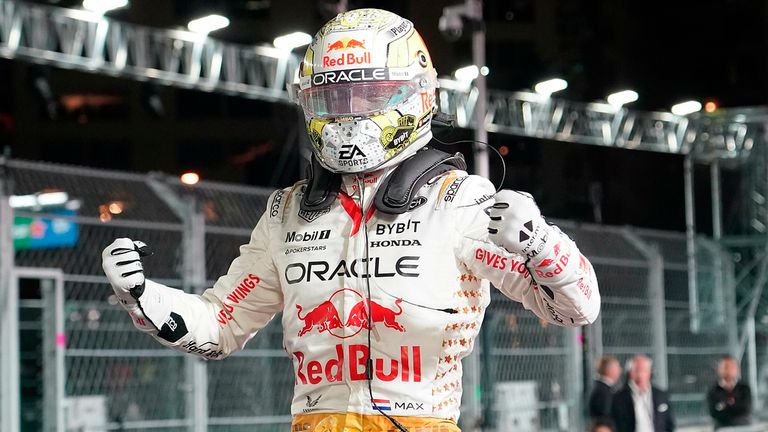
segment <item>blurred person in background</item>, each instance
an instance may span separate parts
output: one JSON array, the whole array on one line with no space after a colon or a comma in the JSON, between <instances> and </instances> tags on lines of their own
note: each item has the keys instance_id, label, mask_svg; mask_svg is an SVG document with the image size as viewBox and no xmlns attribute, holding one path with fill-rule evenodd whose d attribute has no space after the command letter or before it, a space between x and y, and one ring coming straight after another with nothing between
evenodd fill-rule
<instances>
[{"instance_id":1,"label":"blurred person in background","mask_svg":"<svg viewBox=\"0 0 768 432\"><path fill-rule=\"evenodd\" d=\"M624 387L615 394L611 406L611 416L618 432L670 432L675 430L675 424L668 396L666 392L652 385L651 381L652 375L652 361L649 357L642 355L637 355L626 364L627 374L627 382Z\"/></svg>"},{"instance_id":2,"label":"blurred person in background","mask_svg":"<svg viewBox=\"0 0 768 432\"><path fill-rule=\"evenodd\" d=\"M593 421L589 430L591 432L616 432L616 429L614 428L613 423L610 419L604 418Z\"/></svg>"},{"instance_id":3,"label":"blurred person in background","mask_svg":"<svg viewBox=\"0 0 768 432\"><path fill-rule=\"evenodd\" d=\"M622 374L622 369L619 362L615 357L609 356L604 356L599 359L596 369L597 377L594 383L593 389L589 397L588 406L590 418L594 421L606 417L610 417L610 410L615 386Z\"/></svg>"},{"instance_id":4,"label":"blurred person in background","mask_svg":"<svg viewBox=\"0 0 768 432\"><path fill-rule=\"evenodd\" d=\"M117 239L102 252L102 266L114 290L137 327L170 348L207 359L222 359L238 351L281 311L284 348L293 361L295 377L292 430L334 432L438 430L456 432L462 393L462 359L471 352L491 297L489 281L503 293L550 324L575 327L595 321L601 307L594 269L569 237L545 221L530 194L496 189L487 178L467 174L463 156L430 149L432 117L437 113L435 94L438 83L426 46L410 21L380 9L359 9L340 14L320 29L306 51L292 95L302 107L314 152L306 180L273 193L252 234L225 275L201 295L190 294L145 278L142 260L147 245L127 238Z\"/></svg>"},{"instance_id":5,"label":"blurred person in background","mask_svg":"<svg viewBox=\"0 0 768 432\"><path fill-rule=\"evenodd\" d=\"M718 382L707 392L707 401L710 414L715 423L715 429L726 427L750 425L751 421L752 399L750 387L746 384L740 381L740 368L736 359L731 356L725 356L719 361L717 370Z\"/></svg>"}]
</instances>

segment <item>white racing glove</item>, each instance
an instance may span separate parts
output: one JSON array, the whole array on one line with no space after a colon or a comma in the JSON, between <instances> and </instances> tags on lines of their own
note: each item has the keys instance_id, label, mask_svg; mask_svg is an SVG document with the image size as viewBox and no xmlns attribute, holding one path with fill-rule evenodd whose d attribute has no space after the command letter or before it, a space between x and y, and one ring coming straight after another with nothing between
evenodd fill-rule
<instances>
[{"instance_id":1,"label":"white racing glove","mask_svg":"<svg viewBox=\"0 0 768 432\"><path fill-rule=\"evenodd\" d=\"M136 300L142 294L145 284L145 279L141 257L149 255L149 250L145 243L125 238L119 238L102 251L102 267L117 297L122 305L129 313L135 326L143 331L152 331L157 329L144 315Z\"/></svg>"},{"instance_id":2,"label":"white racing glove","mask_svg":"<svg viewBox=\"0 0 768 432\"><path fill-rule=\"evenodd\" d=\"M555 237L552 227L547 224L534 200L531 195L525 192L514 191L505 189L498 192L495 196L495 203L489 210L490 220L488 230L491 241L504 248L509 252L525 256L535 261L537 256L544 256L550 246L548 241Z\"/></svg>"}]
</instances>

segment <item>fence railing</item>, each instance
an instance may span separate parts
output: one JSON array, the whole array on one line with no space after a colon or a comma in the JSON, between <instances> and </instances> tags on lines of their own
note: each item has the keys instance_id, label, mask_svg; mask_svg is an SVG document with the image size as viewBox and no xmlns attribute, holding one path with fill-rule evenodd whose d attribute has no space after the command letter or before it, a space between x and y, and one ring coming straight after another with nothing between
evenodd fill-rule
<instances>
[{"instance_id":1,"label":"fence railing","mask_svg":"<svg viewBox=\"0 0 768 432\"><path fill-rule=\"evenodd\" d=\"M288 103L285 83L292 82L301 60L296 56L272 47L237 45L187 31L153 28L113 20L86 10L55 7L10 0L0 0L0 57L18 59L48 65L206 91L215 91L249 98ZM763 125L768 114L764 108L743 108L685 117L662 112L645 112L613 107L604 103L581 103L544 97L534 93L491 90L488 94L488 112L485 120L487 129L494 132L597 145L680 154L691 153L697 160L710 161L717 158L746 160L752 149L763 142ZM443 111L456 117L457 124L462 127L475 127L474 112L479 95L476 86L441 78L440 104Z\"/></svg>"},{"instance_id":2,"label":"fence railing","mask_svg":"<svg viewBox=\"0 0 768 432\"><path fill-rule=\"evenodd\" d=\"M100 267L100 251L116 237L124 236L143 240L157 251L144 265L148 274L161 282L197 293L224 273L265 208L270 189L206 182L191 187L159 174L142 175L6 159L0 163L0 242L0 307L3 311L0 389L2 430L15 430L14 426L54 430L94 427L112 430L222 430L275 431L287 429L293 381L292 364L283 349L280 319L276 319L239 353L221 362L206 362L169 351L135 329L114 298ZM712 264L722 258L720 248L703 238L698 240L698 303L692 306L689 299L684 234L581 224L560 220L558 224L573 237L595 266L604 304L597 324L580 329L564 329L546 324L497 292L487 312L479 344L481 371L476 382L465 382L465 388L480 388L485 430L511 431L510 424L528 424L528 430L576 430L583 416L583 400L591 379L591 365L603 353L617 356L622 361L639 352L654 357L656 383L670 390L673 410L682 423L707 423L704 393L715 380L714 365L720 356L733 352L736 322L729 312L732 267ZM56 208L9 208L7 198L55 190L68 193L68 203ZM33 243L56 230L69 232L69 243L52 247ZM61 315L63 330L46 330L45 320L57 313ZM707 318L697 327L691 327L691 307ZM51 283L61 284L61 302L52 297ZM44 269L55 269L61 276L53 282ZM40 270L20 274L12 269ZM60 416L60 421L42 420L46 418Z\"/></svg>"}]
</instances>

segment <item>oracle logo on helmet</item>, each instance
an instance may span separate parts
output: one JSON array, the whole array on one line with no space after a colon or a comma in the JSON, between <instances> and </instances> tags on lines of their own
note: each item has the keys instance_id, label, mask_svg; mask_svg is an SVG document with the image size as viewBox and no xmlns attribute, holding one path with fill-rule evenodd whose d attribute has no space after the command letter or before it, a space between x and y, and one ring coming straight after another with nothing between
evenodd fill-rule
<instances>
[{"instance_id":1,"label":"oracle logo on helmet","mask_svg":"<svg viewBox=\"0 0 768 432\"><path fill-rule=\"evenodd\" d=\"M353 69L337 71L332 71L317 73L312 75L312 86L320 86L330 84L371 81L384 81L389 80L389 75L387 69L383 68L362 68L360 69Z\"/></svg>"}]
</instances>

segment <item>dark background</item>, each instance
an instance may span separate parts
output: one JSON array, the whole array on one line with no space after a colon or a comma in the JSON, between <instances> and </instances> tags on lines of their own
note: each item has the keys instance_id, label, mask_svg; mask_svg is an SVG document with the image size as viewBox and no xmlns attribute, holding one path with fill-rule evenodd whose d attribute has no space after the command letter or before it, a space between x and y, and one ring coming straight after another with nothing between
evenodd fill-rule
<instances>
[{"instance_id":1,"label":"dark background","mask_svg":"<svg viewBox=\"0 0 768 432\"><path fill-rule=\"evenodd\" d=\"M521 90L554 75L568 80L569 88L556 96L577 101L597 101L613 91L631 87L641 96L631 109L664 110L685 99L714 100L723 108L765 104L768 94L766 69L768 0L646 1L586 0L486 0L488 87L494 89ZM159 170L174 174L189 170L199 171L204 178L278 187L299 179L301 162L297 148L291 148L288 168L276 173L274 169L291 131L301 126L295 107L32 65L16 61L0 60L0 142L14 157L137 171ZM604 223L684 230L682 162L681 156L605 148L491 134L491 145L508 148L506 187L531 191L547 215L590 222L595 219L589 190L599 187L602 191L601 209ZM129 8L109 13L112 18L156 27L183 28L190 19L214 12L229 16L232 25L211 35L216 38L247 44L270 44L275 36L298 30L313 34L332 14L333 1L212 0L133 0ZM383 7L413 20L429 48L441 76L472 62L468 34L456 42L447 42L436 27L443 7L459 1L411 1L349 1L349 7ZM741 177L737 172L725 172L723 188L726 229L736 221ZM699 165L696 180L698 209L709 208L708 169ZM699 211L697 223L701 232L710 231L709 211ZM469 130L437 131L446 139L471 137ZM78 8L80 1L37 1L41 3ZM500 177L498 161L492 160L494 180Z\"/></svg>"}]
</instances>

